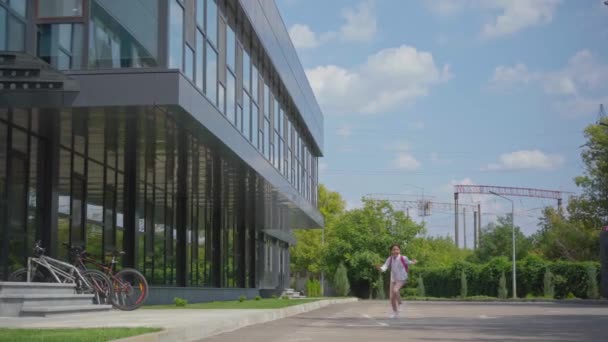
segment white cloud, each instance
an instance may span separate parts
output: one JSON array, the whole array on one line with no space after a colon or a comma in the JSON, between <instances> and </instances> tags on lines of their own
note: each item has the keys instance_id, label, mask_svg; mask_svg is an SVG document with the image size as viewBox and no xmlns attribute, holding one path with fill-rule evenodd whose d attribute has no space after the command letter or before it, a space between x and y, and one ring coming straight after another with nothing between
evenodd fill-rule
<instances>
[{"instance_id":1,"label":"white cloud","mask_svg":"<svg viewBox=\"0 0 608 342\"><path fill-rule=\"evenodd\" d=\"M350 7L343 9L341 15L344 21L338 31L330 31L319 33L315 33L308 25L302 24L295 24L289 28L289 34L294 45L298 49L312 49L329 42L337 40L347 42L364 42L371 41L374 37L377 31L377 21L374 7L374 3L370 0L360 2L355 8Z\"/></svg>"},{"instance_id":2,"label":"white cloud","mask_svg":"<svg viewBox=\"0 0 608 342\"><path fill-rule=\"evenodd\" d=\"M289 34L294 45L298 49L316 48L319 44L319 40L317 38L315 33L311 30L309 26L301 24L294 24L289 30Z\"/></svg>"},{"instance_id":3,"label":"white cloud","mask_svg":"<svg viewBox=\"0 0 608 342\"><path fill-rule=\"evenodd\" d=\"M377 32L377 26L376 17L373 4L371 1L364 1L354 8L347 8L343 10L342 15L346 22L340 29L340 38L346 41L371 41Z\"/></svg>"},{"instance_id":4,"label":"white cloud","mask_svg":"<svg viewBox=\"0 0 608 342\"><path fill-rule=\"evenodd\" d=\"M418 169L421 165L419 161L413 156L409 153L401 152L400 154L399 152L393 162L394 166L399 169L404 170L412 171Z\"/></svg>"},{"instance_id":5,"label":"white cloud","mask_svg":"<svg viewBox=\"0 0 608 342\"><path fill-rule=\"evenodd\" d=\"M349 125L347 124L340 127L336 130L336 134L341 137L346 138L350 137L352 134L352 125Z\"/></svg>"},{"instance_id":6,"label":"white cloud","mask_svg":"<svg viewBox=\"0 0 608 342\"><path fill-rule=\"evenodd\" d=\"M428 9L437 14L443 16L449 16L459 14L465 9L475 9L483 11L484 14L488 13L492 16L483 26L480 32L480 36L484 39L491 39L514 34L527 28L550 23L552 20L560 0L427 0L426 3Z\"/></svg>"},{"instance_id":7,"label":"white cloud","mask_svg":"<svg viewBox=\"0 0 608 342\"><path fill-rule=\"evenodd\" d=\"M483 5L493 10L498 10L502 13L495 18L490 23L486 23L482 29L481 36L488 39L509 35L530 27L550 23L560 0L494 0L492 1L483 1Z\"/></svg>"},{"instance_id":8,"label":"white cloud","mask_svg":"<svg viewBox=\"0 0 608 342\"><path fill-rule=\"evenodd\" d=\"M399 47L384 49L370 56L364 64L348 69L333 65L320 66L306 71L308 78L318 100L326 113L342 114L353 113L375 114L405 106L420 97L428 95L431 86L445 82L451 78L449 66L445 65L441 68L436 65L431 52L419 51L412 46L403 45Z\"/></svg>"},{"instance_id":9,"label":"white cloud","mask_svg":"<svg viewBox=\"0 0 608 342\"><path fill-rule=\"evenodd\" d=\"M546 154L539 150L523 150L502 154L499 158L499 162L497 163L490 164L484 169L489 171L504 170L551 170L560 167L564 162L564 157L556 154Z\"/></svg>"},{"instance_id":10,"label":"white cloud","mask_svg":"<svg viewBox=\"0 0 608 342\"><path fill-rule=\"evenodd\" d=\"M598 103L606 103L606 86L608 82L608 63L602 63L588 50L581 50L571 57L563 68L545 72L529 70L526 65L519 63L513 66L499 66L495 68L494 73L490 81L492 87L506 89L528 84L535 84L542 88L547 95L562 97L554 103L555 108L565 117L578 117L588 115L597 110Z\"/></svg>"}]
</instances>

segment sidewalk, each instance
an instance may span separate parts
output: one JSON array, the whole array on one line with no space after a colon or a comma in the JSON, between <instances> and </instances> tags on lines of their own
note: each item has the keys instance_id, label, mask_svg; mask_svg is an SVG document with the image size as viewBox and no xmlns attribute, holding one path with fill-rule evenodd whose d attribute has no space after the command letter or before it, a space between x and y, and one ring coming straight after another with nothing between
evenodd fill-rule
<instances>
[{"instance_id":1,"label":"sidewalk","mask_svg":"<svg viewBox=\"0 0 608 342\"><path fill-rule=\"evenodd\" d=\"M236 330L250 325L268 322L310 311L332 304L339 304L357 301L356 297L344 299L329 299L289 307L281 309L263 310L227 310L193 309L159 310L115 311L91 314L82 314L60 315L46 318L28 317L0 317L0 327L9 328L72 328L117 327L156 327L164 329L160 332L123 339L118 341L140 342L147 341L156 342L197 341L204 338L222 333Z\"/></svg>"}]
</instances>

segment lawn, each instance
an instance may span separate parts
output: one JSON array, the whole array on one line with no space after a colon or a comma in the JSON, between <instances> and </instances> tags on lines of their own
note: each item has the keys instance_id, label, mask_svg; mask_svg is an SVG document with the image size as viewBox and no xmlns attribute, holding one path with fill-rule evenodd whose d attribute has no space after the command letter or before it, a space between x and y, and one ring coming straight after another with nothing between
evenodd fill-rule
<instances>
[{"instance_id":1,"label":"lawn","mask_svg":"<svg viewBox=\"0 0 608 342\"><path fill-rule=\"evenodd\" d=\"M80 329L14 329L0 328L0 341L21 342L82 342L98 342L107 341L159 331L162 329L150 328L102 328Z\"/></svg>"},{"instance_id":2,"label":"lawn","mask_svg":"<svg viewBox=\"0 0 608 342\"><path fill-rule=\"evenodd\" d=\"M236 301L220 301L204 303L198 303L188 304L185 306L177 306L173 304L169 305L151 305L142 307L145 309L277 309L302 304L308 303L320 300L321 299L263 299L259 300L246 300L242 302Z\"/></svg>"}]
</instances>

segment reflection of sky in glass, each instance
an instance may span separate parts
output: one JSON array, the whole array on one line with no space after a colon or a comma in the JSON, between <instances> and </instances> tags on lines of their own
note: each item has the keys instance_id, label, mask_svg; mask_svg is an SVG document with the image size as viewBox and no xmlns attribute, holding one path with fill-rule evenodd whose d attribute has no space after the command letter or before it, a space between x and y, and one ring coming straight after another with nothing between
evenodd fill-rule
<instances>
[{"instance_id":1,"label":"reflection of sky in glass","mask_svg":"<svg viewBox=\"0 0 608 342\"><path fill-rule=\"evenodd\" d=\"M183 44L183 10L179 4L175 1L171 1L170 12L170 33L169 56L169 66L172 68L176 68L181 69L182 64Z\"/></svg>"},{"instance_id":2,"label":"reflection of sky in glass","mask_svg":"<svg viewBox=\"0 0 608 342\"><path fill-rule=\"evenodd\" d=\"M99 205L87 204L87 220L98 223L103 223L103 207ZM68 216L70 213L70 196L59 196L59 200L58 213L64 215ZM116 213L116 227L122 229L123 227L123 213Z\"/></svg>"}]
</instances>

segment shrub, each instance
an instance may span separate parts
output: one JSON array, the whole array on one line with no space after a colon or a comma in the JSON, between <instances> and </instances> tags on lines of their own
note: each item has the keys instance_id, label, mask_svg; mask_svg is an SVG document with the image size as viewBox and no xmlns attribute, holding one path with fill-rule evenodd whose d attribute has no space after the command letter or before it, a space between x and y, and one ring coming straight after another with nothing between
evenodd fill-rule
<instances>
[{"instance_id":1,"label":"shrub","mask_svg":"<svg viewBox=\"0 0 608 342\"><path fill-rule=\"evenodd\" d=\"M246 297L242 295L241 295L238 300L240 302L244 302L246 299Z\"/></svg>"},{"instance_id":2,"label":"shrub","mask_svg":"<svg viewBox=\"0 0 608 342\"><path fill-rule=\"evenodd\" d=\"M376 299L386 299L385 287L384 282L384 278L383 274L380 274L375 284L376 292Z\"/></svg>"},{"instance_id":3,"label":"shrub","mask_svg":"<svg viewBox=\"0 0 608 342\"><path fill-rule=\"evenodd\" d=\"M555 297L555 292L554 277L550 270L547 268L545 272L543 286L544 297L547 298L551 298L551 299Z\"/></svg>"},{"instance_id":4,"label":"shrub","mask_svg":"<svg viewBox=\"0 0 608 342\"><path fill-rule=\"evenodd\" d=\"M257 295L255 298L256 301L260 301L261 300L261 296Z\"/></svg>"},{"instance_id":5,"label":"shrub","mask_svg":"<svg viewBox=\"0 0 608 342\"><path fill-rule=\"evenodd\" d=\"M321 285L319 281L317 280L313 280L309 279L306 283L306 293L308 297L320 297L321 295Z\"/></svg>"},{"instance_id":6,"label":"shrub","mask_svg":"<svg viewBox=\"0 0 608 342\"><path fill-rule=\"evenodd\" d=\"M334 287L338 296L343 297L347 296L350 290L350 284L348 279L347 270L343 263L340 264L336 271L334 278Z\"/></svg>"},{"instance_id":7,"label":"shrub","mask_svg":"<svg viewBox=\"0 0 608 342\"><path fill-rule=\"evenodd\" d=\"M569 292L566 297L566 299L576 299L577 297L571 292Z\"/></svg>"},{"instance_id":8,"label":"shrub","mask_svg":"<svg viewBox=\"0 0 608 342\"><path fill-rule=\"evenodd\" d=\"M185 299L177 297L175 297L174 300L174 304L179 307L185 307L187 305L188 301Z\"/></svg>"},{"instance_id":9,"label":"shrub","mask_svg":"<svg viewBox=\"0 0 608 342\"><path fill-rule=\"evenodd\" d=\"M424 297L417 294L419 293L417 288L412 288L406 287L408 288L402 288L401 291L401 295L407 297Z\"/></svg>"},{"instance_id":10,"label":"shrub","mask_svg":"<svg viewBox=\"0 0 608 342\"><path fill-rule=\"evenodd\" d=\"M589 265L587 269L587 298L590 299L598 299L599 297L599 292L597 280L597 276L596 269L593 265Z\"/></svg>"},{"instance_id":11,"label":"shrub","mask_svg":"<svg viewBox=\"0 0 608 342\"><path fill-rule=\"evenodd\" d=\"M416 295L419 296L423 297L426 296L426 292L424 283L424 279L421 275L418 280L417 291Z\"/></svg>"},{"instance_id":12,"label":"shrub","mask_svg":"<svg viewBox=\"0 0 608 342\"><path fill-rule=\"evenodd\" d=\"M467 288L467 277L464 271L462 271L461 274L461 281L460 294L461 298L466 298L468 289Z\"/></svg>"},{"instance_id":13,"label":"shrub","mask_svg":"<svg viewBox=\"0 0 608 342\"><path fill-rule=\"evenodd\" d=\"M277 299L278 298L276 294L273 294L271 298L273 299Z\"/></svg>"},{"instance_id":14,"label":"shrub","mask_svg":"<svg viewBox=\"0 0 608 342\"><path fill-rule=\"evenodd\" d=\"M498 297L501 299L506 299L508 296L508 291L506 287L506 279L505 274L506 273L502 272L499 282L498 291Z\"/></svg>"},{"instance_id":15,"label":"shrub","mask_svg":"<svg viewBox=\"0 0 608 342\"><path fill-rule=\"evenodd\" d=\"M286 300L290 299L289 296L285 295L284 294L281 298L284 300Z\"/></svg>"}]
</instances>

